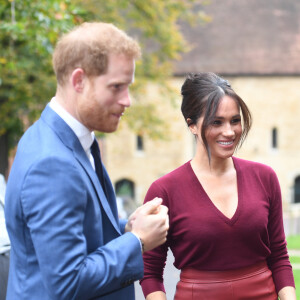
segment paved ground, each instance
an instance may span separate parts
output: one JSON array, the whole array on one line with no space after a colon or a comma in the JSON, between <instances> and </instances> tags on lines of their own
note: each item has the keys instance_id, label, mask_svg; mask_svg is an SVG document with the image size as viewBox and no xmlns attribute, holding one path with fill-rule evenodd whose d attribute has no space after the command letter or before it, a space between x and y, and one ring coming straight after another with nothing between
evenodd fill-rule
<instances>
[{"instance_id":1,"label":"paved ground","mask_svg":"<svg viewBox=\"0 0 300 300\"><path fill-rule=\"evenodd\" d=\"M300 256L300 250L296 250L290 249L289 251L288 249L289 255L290 256Z\"/></svg>"},{"instance_id":2,"label":"paved ground","mask_svg":"<svg viewBox=\"0 0 300 300\"><path fill-rule=\"evenodd\" d=\"M289 250L288 253L289 251L289 256L296 256L300 257L300 250ZM300 268L300 263L294 263L293 265L293 269L295 270L299 270Z\"/></svg>"}]
</instances>

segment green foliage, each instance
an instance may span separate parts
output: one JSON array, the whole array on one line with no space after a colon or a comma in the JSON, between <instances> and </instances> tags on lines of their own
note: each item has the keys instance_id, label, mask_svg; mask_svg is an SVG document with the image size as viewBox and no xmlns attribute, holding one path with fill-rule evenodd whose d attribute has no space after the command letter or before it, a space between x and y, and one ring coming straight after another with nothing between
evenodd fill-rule
<instances>
[{"instance_id":1,"label":"green foliage","mask_svg":"<svg viewBox=\"0 0 300 300\"><path fill-rule=\"evenodd\" d=\"M129 113L127 120L130 128L138 132L149 135L154 138L162 138L160 129L163 121L154 105L142 103L146 84L150 80L160 84L163 93L168 94L170 100L172 96L172 89L166 81L173 72L173 61L180 58L180 54L190 49L180 31L179 23L183 21L196 22L204 22L208 20L203 12L202 7L197 0L197 9L192 12L191 8L196 1L174 0L154 0L150 1L138 0L111 0L107 1L91 0L65 0L24 0L20 1L6 0L0 0L0 120L0 135L9 134L11 147L15 144L23 132L39 115L45 104L54 94L56 85L51 63L51 55L55 44L61 33L84 21L97 21L112 22L136 38L142 46L143 54L142 60L137 62L136 77L136 82L133 86L133 93L136 100L135 113Z\"/></svg>"},{"instance_id":2,"label":"green foliage","mask_svg":"<svg viewBox=\"0 0 300 300\"><path fill-rule=\"evenodd\" d=\"M1 121L0 130L0 135L9 134L11 144L13 145L23 132L25 127L32 123L36 119L40 112L55 90L55 82L52 70L51 59L51 55L55 42L60 34L70 28L82 21L82 12L75 8L70 1L61 2L56 0L46 1L27 0L17 1L8 1L0 0L0 42L1 46L0 61L0 117Z\"/></svg>"},{"instance_id":3,"label":"green foliage","mask_svg":"<svg viewBox=\"0 0 300 300\"><path fill-rule=\"evenodd\" d=\"M138 134L144 136L150 136L154 139L166 138L162 130L167 125L162 118L163 114L162 113L158 114L157 111L157 107L153 104L149 103L145 104L139 102L134 105L134 109L129 109L126 113L124 119L127 122L128 126Z\"/></svg>"}]
</instances>

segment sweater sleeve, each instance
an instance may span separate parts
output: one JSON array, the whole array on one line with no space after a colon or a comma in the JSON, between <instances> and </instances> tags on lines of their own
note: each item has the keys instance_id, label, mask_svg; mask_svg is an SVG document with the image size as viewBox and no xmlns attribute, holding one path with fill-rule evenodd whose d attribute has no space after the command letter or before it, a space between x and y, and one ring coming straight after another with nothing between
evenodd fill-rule
<instances>
[{"instance_id":1,"label":"sweater sleeve","mask_svg":"<svg viewBox=\"0 0 300 300\"><path fill-rule=\"evenodd\" d=\"M267 260L270 268L272 272L275 285L277 293L283 288L287 286L295 286L292 270L287 250L287 245L285 237L283 222L282 209L282 203L281 192L277 176L276 176L275 172L272 172L269 178L270 198L270 207L268 229L269 234L270 246L271 253Z\"/></svg>"},{"instance_id":2,"label":"sweater sleeve","mask_svg":"<svg viewBox=\"0 0 300 300\"><path fill-rule=\"evenodd\" d=\"M145 298L149 294L156 291L161 291L165 293L165 290L163 282L163 274L166 263L167 254L168 248L167 241L166 243L150 251L148 251L143 254L144 264L144 277L140 282ZM154 182L150 187L146 195L144 202L145 203L151 200L156 197L159 197L163 199L163 204L167 206L167 202L166 195L160 187Z\"/></svg>"}]
</instances>

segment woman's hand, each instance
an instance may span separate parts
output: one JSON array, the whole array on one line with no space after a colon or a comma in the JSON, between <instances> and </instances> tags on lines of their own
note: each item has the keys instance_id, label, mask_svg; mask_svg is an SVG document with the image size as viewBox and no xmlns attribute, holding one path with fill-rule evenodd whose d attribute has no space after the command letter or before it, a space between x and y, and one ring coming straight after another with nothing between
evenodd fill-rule
<instances>
[{"instance_id":1,"label":"woman's hand","mask_svg":"<svg viewBox=\"0 0 300 300\"><path fill-rule=\"evenodd\" d=\"M296 295L295 288L293 287L288 286L283 288L279 291L278 295L280 300L298 300L296 299ZM159 297L158 299L160 299Z\"/></svg>"},{"instance_id":2,"label":"woman's hand","mask_svg":"<svg viewBox=\"0 0 300 300\"><path fill-rule=\"evenodd\" d=\"M166 300L167 298L166 299L166 294L164 292L160 291L156 291L156 292L151 293L147 295L146 300Z\"/></svg>"}]
</instances>

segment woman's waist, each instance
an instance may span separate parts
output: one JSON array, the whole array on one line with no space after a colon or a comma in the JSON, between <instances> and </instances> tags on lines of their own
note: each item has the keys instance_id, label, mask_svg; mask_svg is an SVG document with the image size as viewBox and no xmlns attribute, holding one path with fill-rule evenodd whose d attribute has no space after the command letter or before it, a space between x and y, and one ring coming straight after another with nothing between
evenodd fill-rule
<instances>
[{"instance_id":1,"label":"woman's waist","mask_svg":"<svg viewBox=\"0 0 300 300\"><path fill-rule=\"evenodd\" d=\"M186 267L181 270L180 276L180 280L182 281L194 283L204 283L213 281L216 282L220 281L220 282L236 280L239 280L243 278L247 278L268 271L269 269L266 260L259 262L249 266L241 268L229 270L221 270L211 271L201 270L194 268Z\"/></svg>"}]
</instances>

